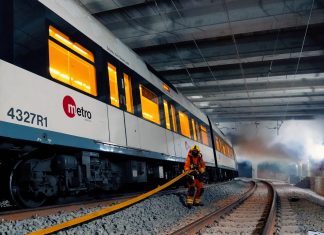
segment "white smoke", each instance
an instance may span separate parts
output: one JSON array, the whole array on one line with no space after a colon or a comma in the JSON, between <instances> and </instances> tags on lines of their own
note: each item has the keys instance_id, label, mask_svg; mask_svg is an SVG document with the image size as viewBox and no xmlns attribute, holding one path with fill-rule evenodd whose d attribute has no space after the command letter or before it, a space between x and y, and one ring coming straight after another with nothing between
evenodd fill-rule
<instances>
[{"instance_id":1,"label":"white smoke","mask_svg":"<svg viewBox=\"0 0 324 235\"><path fill-rule=\"evenodd\" d=\"M306 120L308 121L290 120L292 121L276 122L259 122L222 123L218 126L233 142L237 157L238 160L250 160L259 162L264 161L272 161L295 162L293 163L303 162L309 160L324 160L324 120Z\"/></svg>"}]
</instances>

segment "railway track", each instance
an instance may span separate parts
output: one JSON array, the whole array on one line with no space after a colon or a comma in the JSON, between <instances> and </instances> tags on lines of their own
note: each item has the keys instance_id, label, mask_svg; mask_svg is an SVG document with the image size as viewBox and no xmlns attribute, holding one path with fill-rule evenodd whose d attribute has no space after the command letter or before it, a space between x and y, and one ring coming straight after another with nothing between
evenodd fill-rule
<instances>
[{"instance_id":1,"label":"railway track","mask_svg":"<svg viewBox=\"0 0 324 235\"><path fill-rule=\"evenodd\" d=\"M220 209L205 216L182 228L172 233L173 235L188 234L263 234L273 234L276 214L276 195L271 185L265 182L256 182L253 188L252 188L239 199Z\"/></svg>"},{"instance_id":2,"label":"railway track","mask_svg":"<svg viewBox=\"0 0 324 235\"><path fill-rule=\"evenodd\" d=\"M85 200L78 202L68 203L57 205L44 206L39 208L19 209L14 208L10 210L6 209L6 207L4 211L0 211L0 221L4 221L21 220L43 216L47 216L58 213L63 212L69 212L77 210L81 208L88 209L86 208L91 208L103 206L111 206L128 200L131 198L136 197L142 194L144 192L133 192L125 194L118 196L113 196L108 199L92 200ZM187 190L182 187L178 189L169 189L159 193L159 195L185 192Z\"/></svg>"},{"instance_id":3,"label":"railway track","mask_svg":"<svg viewBox=\"0 0 324 235\"><path fill-rule=\"evenodd\" d=\"M117 204L127 200L140 195L144 192L132 192L127 194L119 195L114 195L108 199L90 200L83 200L79 202L66 203L58 205L53 205L45 206L37 208L21 209L17 209L16 207L12 206L3 209L0 213L0 221L4 221L21 220L43 216L43 217L62 212L69 212L77 210L81 208L88 209L86 208L91 208L103 206L109 206ZM171 194L186 193L187 188L181 187L177 189L171 189L165 190L159 193L159 195ZM215 183L218 185L224 184L227 182ZM204 186L207 188L215 184L213 184Z\"/></svg>"},{"instance_id":4,"label":"railway track","mask_svg":"<svg viewBox=\"0 0 324 235\"><path fill-rule=\"evenodd\" d=\"M125 212L121 208L124 202L111 206L102 205L101 207L96 207L87 209L79 205L77 210L68 213L64 210L60 208L60 212L49 216L38 216L31 219L20 221L11 221L0 223L0 230L5 231L10 231L14 234L23 231L24 234L46 234L65 229L71 233L86 234L92 234L96 232L113 231L117 234L145 234L158 233L162 234L166 229L165 225L168 227L173 225L186 214L193 215L197 212L210 211L208 206L194 208L190 210L183 205L183 201L187 190L182 189L178 190L165 190L155 197L144 201L137 205L127 208ZM207 204L212 204L217 201L229 201L228 194L237 197L250 188L252 183L243 181L230 181L228 187L226 182L210 185L206 185L206 188L212 188L206 192L205 199ZM120 208L120 212L105 216L96 218L92 217L103 211L105 212L116 207ZM174 211L174 207L179 206L179 210ZM161 213L167 215L167 218L161 216ZM85 218L93 220L87 222ZM17 225L22 228L17 230ZM132 199L127 201L134 201Z\"/></svg>"},{"instance_id":5,"label":"railway track","mask_svg":"<svg viewBox=\"0 0 324 235\"><path fill-rule=\"evenodd\" d=\"M100 206L105 205L113 205L129 199L135 196L141 195L138 193L130 193L126 195L110 197L109 199L94 200L69 203L59 205L55 205L45 206L39 208L19 209L15 208L11 210L5 210L0 213L0 221L4 221L21 220L43 216L47 216L58 213L63 212L61 211L68 212L73 211L82 208L91 208Z\"/></svg>"}]
</instances>

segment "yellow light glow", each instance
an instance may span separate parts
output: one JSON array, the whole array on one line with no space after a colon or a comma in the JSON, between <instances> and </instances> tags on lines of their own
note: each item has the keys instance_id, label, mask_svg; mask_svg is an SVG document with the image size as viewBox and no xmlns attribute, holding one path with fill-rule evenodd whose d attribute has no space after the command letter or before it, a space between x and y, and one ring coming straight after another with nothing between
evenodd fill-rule
<instances>
[{"instance_id":1,"label":"yellow light glow","mask_svg":"<svg viewBox=\"0 0 324 235\"><path fill-rule=\"evenodd\" d=\"M87 55L89 53L86 52L82 49L76 45L74 43L73 48L75 48L76 49L83 54Z\"/></svg>"},{"instance_id":2,"label":"yellow light glow","mask_svg":"<svg viewBox=\"0 0 324 235\"><path fill-rule=\"evenodd\" d=\"M173 105L170 105L171 113L173 128L173 129L176 133L177 131L177 127L176 118L176 114L175 109Z\"/></svg>"},{"instance_id":3,"label":"yellow light glow","mask_svg":"<svg viewBox=\"0 0 324 235\"><path fill-rule=\"evenodd\" d=\"M58 41L71 49L81 55L93 62L94 62L94 57L92 53L88 50L79 44L70 40L70 38L52 26L49 26L49 35L54 38Z\"/></svg>"},{"instance_id":4,"label":"yellow light glow","mask_svg":"<svg viewBox=\"0 0 324 235\"><path fill-rule=\"evenodd\" d=\"M55 37L59 39L59 41L62 41L66 44L70 45L73 43L67 39L56 33L55 32Z\"/></svg>"},{"instance_id":5,"label":"yellow light glow","mask_svg":"<svg viewBox=\"0 0 324 235\"><path fill-rule=\"evenodd\" d=\"M149 114L145 112L143 112L143 115L148 118L151 119L153 119L153 115Z\"/></svg>"},{"instance_id":6,"label":"yellow light glow","mask_svg":"<svg viewBox=\"0 0 324 235\"><path fill-rule=\"evenodd\" d=\"M194 119L190 120L192 121L193 137L196 142L197 140L197 136L195 126L195 120Z\"/></svg>"},{"instance_id":7,"label":"yellow light glow","mask_svg":"<svg viewBox=\"0 0 324 235\"><path fill-rule=\"evenodd\" d=\"M163 100L164 108L165 116L166 128L170 130L171 128L169 113L168 102L165 100Z\"/></svg>"},{"instance_id":8,"label":"yellow light glow","mask_svg":"<svg viewBox=\"0 0 324 235\"><path fill-rule=\"evenodd\" d=\"M202 138L202 143L206 145L208 145L208 138L207 131L206 127L205 127L202 125L200 125L200 127Z\"/></svg>"},{"instance_id":9,"label":"yellow light glow","mask_svg":"<svg viewBox=\"0 0 324 235\"><path fill-rule=\"evenodd\" d=\"M159 108L157 95L151 91L140 84L139 88L140 90L141 105L142 111L142 116L147 119L159 125L160 125L160 121Z\"/></svg>"},{"instance_id":10,"label":"yellow light glow","mask_svg":"<svg viewBox=\"0 0 324 235\"><path fill-rule=\"evenodd\" d=\"M56 39L58 41L54 41L50 38L48 41L49 51L49 69L51 77L62 82L95 96L97 96L96 85L96 75L94 65L90 62L85 60L84 57L94 62L94 58L92 53L81 46L77 43L70 41L68 37L50 25L49 32L49 36ZM67 48L64 47L60 44L64 44ZM73 53L71 50L78 53ZM79 55L83 54L83 57Z\"/></svg>"},{"instance_id":11,"label":"yellow light glow","mask_svg":"<svg viewBox=\"0 0 324 235\"><path fill-rule=\"evenodd\" d=\"M165 91L170 92L170 89L168 85L167 87L167 85L163 83L163 85L162 85L164 90L167 90Z\"/></svg>"},{"instance_id":12,"label":"yellow light glow","mask_svg":"<svg viewBox=\"0 0 324 235\"><path fill-rule=\"evenodd\" d=\"M108 62L108 67L107 65L108 71L108 75L110 94L110 98L111 104L117 107L120 107L119 98L119 94L117 78L117 71L115 66L109 63Z\"/></svg>"},{"instance_id":13,"label":"yellow light glow","mask_svg":"<svg viewBox=\"0 0 324 235\"><path fill-rule=\"evenodd\" d=\"M92 88L90 86L80 81L76 80L73 81L73 82L79 85L84 87L85 89L89 90Z\"/></svg>"},{"instance_id":14,"label":"yellow light glow","mask_svg":"<svg viewBox=\"0 0 324 235\"><path fill-rule=\"evenodd\" d=\"M180 111L179 112L179 116L180 126L181 134L182 134L187 137L190 138L191 138L190 127L189 123L189 119L187 115L184 113Z\"/></svg>"},{"instance_id":15,"label":"yellow light glow","mask_svg":"<svg viewBox=\"0 0 324 235\"><path fill-rule=\"evenodd\" d=\"M61 77L66 80L70 80L69 76L66 74L62 73L59 71L51 67L50 68L50 73L55 74Z\"/></svg>"}]
</instances>

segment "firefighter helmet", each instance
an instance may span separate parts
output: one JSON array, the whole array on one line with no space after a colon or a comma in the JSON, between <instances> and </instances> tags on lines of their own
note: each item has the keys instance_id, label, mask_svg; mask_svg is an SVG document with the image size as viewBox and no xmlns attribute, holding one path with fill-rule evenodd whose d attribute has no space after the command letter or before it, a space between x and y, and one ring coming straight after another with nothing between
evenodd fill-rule
<instances>
[{"instance_id":1,"label":"firefighter helmet","mask_svg":"<svg viewBox=\"0 0 324 235\"><path fill-rule=\"evenodd\" d=\"M190 148L192 149L190 149L193 156L197 156L200 151L200 149L198 145L195 145Z\"/></svg>"},{"instance_id":2,"label":"firefighter helmet","mask_svg":"<svg viewBox=\"0 0 324 235\"><path fill-rule=\"evenodd\" d=\"M200 147L197 145L193 145L191 148L191 150L195 150L200 151Z\"/></svg>"}]
</instances>

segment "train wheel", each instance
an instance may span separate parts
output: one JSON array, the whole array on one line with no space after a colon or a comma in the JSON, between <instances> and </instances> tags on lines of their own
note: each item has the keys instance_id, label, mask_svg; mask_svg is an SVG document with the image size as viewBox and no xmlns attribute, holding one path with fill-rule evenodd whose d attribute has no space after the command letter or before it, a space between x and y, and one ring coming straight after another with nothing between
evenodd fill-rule
<instances>
[{"instance_id":1,"label":"train wheel","mask_svg":"<svg viewBox=\"0 0 324 235\"><path fill-rule=\"evenodd\" d=\"M19 207L24 207L33 208L41 206L46 202L46 198L44 194L38 193L35 189L34 183L31 179L32 172L28 170L33 164L33 162L38 160L31 159L26 161L19 161L15 166L11 172L9 182L9 188L12 201Z\"/></svg>"}]
</instances>

